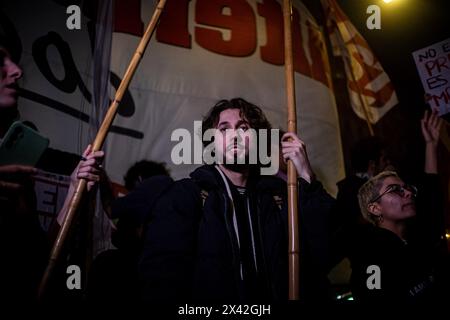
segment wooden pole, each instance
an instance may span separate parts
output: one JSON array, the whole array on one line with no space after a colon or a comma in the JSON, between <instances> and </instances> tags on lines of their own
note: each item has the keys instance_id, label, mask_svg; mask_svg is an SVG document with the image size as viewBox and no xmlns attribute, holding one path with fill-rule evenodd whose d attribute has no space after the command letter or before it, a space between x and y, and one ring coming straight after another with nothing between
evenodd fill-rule
<instances>
[{"instance_id":1,"label":"wooden pole","mask_svg":"<svg viewBox=\"0 0 450 320\"><path fill-rule=\"evenodd\" d=\"M97 135L92 145L92 153L101 149L117 112L117 110L122 98L128 87L154 31L164 8L166 0L160 0L158 3L154 13L128 67L105 117ZM50 259L40 284L37 298L41 299L44 293L53 270L60 255L65 239L66 239L76 212L81 201L82 196L87 184L86 180L80 178L71 201L70 205L51 252Z\"/></svg>"},{"instance_id":2,"label":"wooden pole","mask_svg":"<svg viewBox=\"0 0 450 320\"><path fill-rule=\"evenodd\" d=\"M299 300L299 248L298 225L298 210L297 176L295 167L292 161L288 161L288 218L289 246L288 250L289 260L289 300ZM292 37L292 4L291 0L283 0L284 36L285 69L286 92L288 113L288 132L297 133L296 111L295 87Z\"/></svg>"}]
</instances>

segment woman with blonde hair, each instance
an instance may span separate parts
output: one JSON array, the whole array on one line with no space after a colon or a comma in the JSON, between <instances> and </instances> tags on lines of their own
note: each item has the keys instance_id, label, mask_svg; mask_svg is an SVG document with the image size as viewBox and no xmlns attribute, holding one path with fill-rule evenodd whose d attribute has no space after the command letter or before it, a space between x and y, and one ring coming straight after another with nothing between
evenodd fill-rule
<instances>
[{"instance_id":1,"label":"woman with blonde hair","mask_svg":"<svg viewBox=\"0 0 450 320\"><path fill-rule=\"evenodd\" d=\"M359 190L358 197L360 207L363 217L371 223L359 230L358 238L350 256L352 267L351 285L355 300L370 302L379 300L388 301L431 301L442 296L446 273L444 266L448 257L445 246L443 211L439 194L439 180L437 166L437 145L442 121L437 114L426 112L422 122L422 133L426 143L425 173L421 189L405 183L394 171L384 171L368 180Z\"/></svg>"}]
</instances>

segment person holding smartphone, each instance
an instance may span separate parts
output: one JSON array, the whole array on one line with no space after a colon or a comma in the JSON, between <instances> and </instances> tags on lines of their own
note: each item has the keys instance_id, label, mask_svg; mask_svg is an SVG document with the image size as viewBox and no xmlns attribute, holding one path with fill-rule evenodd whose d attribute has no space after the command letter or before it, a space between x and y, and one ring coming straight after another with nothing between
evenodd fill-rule
<instances>
[{"instance_id":1,"label":"person holding smartphone","mask_svg":"<svg viewBox=\"0 0 450 320\"><path fill-rule=\"evenodd\" d=\"M40 226L36 212L36 198L34 190L32 177L39 171L35 167L11 163L13 164L0 165L0 261L0 297L7 299L3 301L17 301L26 302L35 300L37 286L47 262L51 239L49 239ZM21 43L12 25L4 14L0 11L0 143L13 122L19 120L19 113L17 108L18 88L18 81L22 75L22 70L18 65L21 49ZM64 206L58 216L57 222L61 222L67 211L69 200L71 199L79 179L87 179L87 189L91 190L100 179L100 165L104 155L103 151L92 152L91 146L88 146L83 154L82 158L71 175L71 182Z\"/></svg>"}]
</instances>

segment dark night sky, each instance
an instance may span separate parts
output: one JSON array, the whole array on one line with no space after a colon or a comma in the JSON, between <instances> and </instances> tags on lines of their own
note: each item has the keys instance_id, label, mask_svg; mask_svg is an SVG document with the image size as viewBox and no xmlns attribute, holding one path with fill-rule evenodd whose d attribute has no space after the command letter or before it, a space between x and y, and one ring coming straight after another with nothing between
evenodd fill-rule
<instances>
[{"instance_id":1,"label":"dark night sky","mask_svg":"<svg viewBox=\"0 0 450 320\"><path fill-rule=\"evenodd\" d=\"M449 38L450 34L450 0L395 0L388 5L381 0L338 0L338 2L351 21L366 40L390 78L394 85L400 103L389 111L374 127L376 135L389 142L390 150L394 163L400 167L407 174L420 171L423 166L423 143L419 125L419 121L424 111L427 107L423 98L424 91L412 56L412 52ZM355 126L354 122L363 122L351 114L347 119L340 119L344 152L348 160L350 145L355 141L354 137L368 136L367 128L362 125ZM381 30L369 30L366 26L366 21L369 16L366 12L367 7L372 4L378 4L381 9ZM302 0L322 25L323 23L323 14L319 0ZM338 106L346 102L347 97L340 97L342 91L346 95L345 84L339 91L339 83L335 92ZM448 160L448 153L442 158ZM332 71L337 72L333 67L332 60Z\"/></svg>"},{"instance_id":2,"label":"dark night sky","mask_svg":"<svg viewBox=\"0 0 450 320\"><path fill-rule=\"evenodd\" d=\"M394 0L391 4L386 4L381 0L337 0L351 21L367 41L394 83L395 87L399 90L423 89L421 85L412 56L412 52L450 37L450 1L446 0ZM366 12L367 7L372 4L378 4L381 9L381 30L369 30L366 26L366 21L369 16ZM322 13L319 0L303 0L320 21Z\"/></svg>"},{"instance_id":3,"label":"dark night sky","mask_svg":"<svg viewBox=\"0 0 450 320\"><path fill-rule=\"evenodd\" d=\"M421 99L423 91L412 56L412 52L450 37L449 0L397 0L387 5L382 0L340 0L340 5L371 46L396 87L399 98L402 103L410 97ZM369 4L379 4L381 9L381 30L368 30L365 25L368 15L365 10Z\"/></svg>"}]
</instances>

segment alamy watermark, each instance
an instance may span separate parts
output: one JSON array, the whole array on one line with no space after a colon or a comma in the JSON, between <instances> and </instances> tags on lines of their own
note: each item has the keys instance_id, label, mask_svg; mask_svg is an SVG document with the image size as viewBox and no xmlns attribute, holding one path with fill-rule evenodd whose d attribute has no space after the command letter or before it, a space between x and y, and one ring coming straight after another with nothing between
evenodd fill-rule
<instances>
[{"instance_id":1,"label":"alamy watermark","mask_svg":"<svg viewBox=\"0 0 450 320\"><path fill-rule=\"evenodd\" d=\"M72 290L76 289L79 290L81 289L81 270L79 266L77 265L69 265L66 270L66 274L70 275L67 277L66 284L67 289Z\"/></svg>"},{"instance_id":2,"label":"alamy watermark","mask_svg":"<svg viewBox=\"0 0 450 320\"><path fill-rule=\"evenodd\" d=\"M66 20L66 27L70 30L80 30L81 28L81 10L79 6L77 5L71 5L67 7L66 12L69 16Z\"/></svg>"},{"instance_id":3,"label":"alamy watermark","mask_svg":"<svg viewBox=\"0 0 450 320\"><path fill-rule=\"evenodd\" d=\"M377 265L369 265L366 270L366 272L369 276L366 281L366 285L369 290L380 289L381 289L381 270L379 266Z\"/></svg>"},{"instance_id":4,"label":"alamy watermark","mask_svg":"<svg viewBox=\"0 0 450 320\"><path fill-rule=\"evenodd\" d=\"M380 30L381 28L381 10L379 6L377 5L369 5L367 8L366 13L371 15L367 18L366 23L366 25L369 30L373 30L375 29Z\"/></svg>"}]
</instances>

